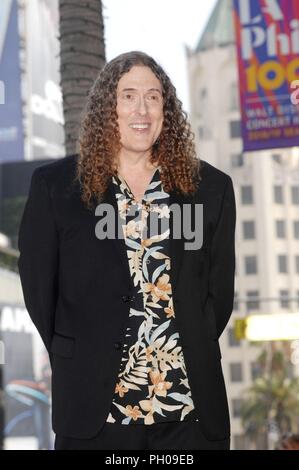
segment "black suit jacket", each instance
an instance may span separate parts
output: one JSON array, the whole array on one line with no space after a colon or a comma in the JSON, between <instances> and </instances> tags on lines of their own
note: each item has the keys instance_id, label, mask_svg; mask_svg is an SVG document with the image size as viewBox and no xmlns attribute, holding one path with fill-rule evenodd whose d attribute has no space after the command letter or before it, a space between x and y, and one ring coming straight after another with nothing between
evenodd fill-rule
<instances>
[{"instance_id":1,"label":"black suit jacket","mask_svg":"<svg viewBox=\"0 0 299 470\"><path fill-rule=\"evenodd\" d=\"M95 225L100 219L94 212L86 209L80 198L79 186L73 183L76 156L69 156L36 169L32 176L29 195L20 225L19 238L20 255L18 264L26 308L39 332L49 353L52 370L52 411L53 429L57 434L75 438L90 438L96 435L104 424L109 411L117 379L130 305L131 281L124 239L98 239L95 234ZM171 267L170 274L177 325L180 334L192 395L204 435L211 440L226 439L230 434L229 415L218 340L228 321L233 307L235 259L234 235L236 218L234 192L231 177L202 160L202 180L194 197L184 197L175 192L170 193L170 204L203 204L203 246L196 250L184 250L185 238L177 239L172 237L172 214L170 218L170 241ZM111 180L103 202L112 204L117 212L117 207Z\"/></svg>"}]
</instances>

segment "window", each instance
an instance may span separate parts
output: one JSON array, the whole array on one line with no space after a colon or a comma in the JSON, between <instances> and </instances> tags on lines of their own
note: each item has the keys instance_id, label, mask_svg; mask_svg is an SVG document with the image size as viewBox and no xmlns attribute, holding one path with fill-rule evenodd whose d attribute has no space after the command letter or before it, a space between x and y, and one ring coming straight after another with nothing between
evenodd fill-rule
<instances>
[{"instance_id":1,"label":"window","mask_svg":"<svg viewBox=\"0 0 299 470\"><path fill-rule=\"evenodd\" d=\"M282 162L282 156L279 154L273 154L272 157L273 161L277 162L275 163L281 164Z\"/></svg>"},{"instance_id":2,"label":"window","mask_svg":"<svg viewBox=\"0 0 299 470\"><path fill-rule=\"evenodd\" d=\"M253 290L251 291L247 291L247 299L246 304L247 310L257 310L260 308L259 297L259 291L257 290Z\"/></svg>"},{"instance_id":3,"label":"window","mask_svg":"<svg viewBox=\"0 0 299 470\"><path fill-rule=\"evenodd\" d=\"M288 271L287 260L287 256L285 255L278 255L278 272L281 273L287 273Z\"/></svg>"},{"instance_id":4,"label":"window","mask_svg":"<svg viewBox=\"0 0 299 470\"><path fill-rule=\"evenodd\" d=\"M207 140L211 139L212 135L210 129L208 127L204 126L199 126L198 129L198 133L199 139L203 140Z\"/></svg>"},{"instance_id":5,"label":"window","mask_svg":"<svg viewBox=\"0 0 299 470\"><path fill-rule=\"evenodd\" d=\"M276 185L274 187L274 202L278 204L283 204L283 190L282 186Z\"/></svg>"},{"instance_id":6,"label":"window","mask_svg":"<svg viewBox=\"0 0 299 470\"><path fill-rule=\"evenodd\" d=\"M289 308L289 291L284 289L279 291L280 295L280 307L283 308Z\"/></svg>"},{"instance_id":7,"label":"window","mask_svg":"<svg viewBox=\"0 0 299 470\"><path fill-rule=\"evenodd\" d=\"M239 293L235 292L234 297L234 301L233 310L238 311L239 309L238 294Z\"/></svg>"},{"instance_id":8,"label":"window","mask_svg":"<svg viewBox=\"0 0 299 470\"><path fill-rule=\"evenodd\" d=\"M197 113L199 116L203 116L205 111L207 107L207 105L208 93L206 88L204 88L199 91L198 104L197 109Z\"/></svg>"},{"instance_id":9,"label":"window","mask_svg":"<svg viewBox=\"0 0 299 470\"><path fill-rule=\"evenodd\" d=\"M247 275L253 274L257 274L257 260L256 256L245 256L245 274L249 274Z\"/></svg>"},{"instance_id":10,"label":"window","mask_svg":"<svg viewBox=\"0 0 299 470\"><path fill-rule=\"evenodd\" d=\"M291 187L291 195L292 203L298 205L299 203L299 188L298 186L295 186Z\"/></svg>"},{"instance_id":11,"label":"window","mask_svg":"<svg viewBox=\"0 0 299 470\"><path fill-rule=\"evenodd\" d=\"M252 204L253 202L253 193L252 186L241 186L241 198L242 204Z\"/></svg>"},{"instance_id":12,"label":"window","mask_svg":"<svg viewBox=\"0 0 299 470\"><path fill-rule=\"evenodd\" d=\"M255 222L253 221L243 221L243 238L246 239L254 239L255 237Z\"/></svg>"},{"instance_id":13,"label":"window","mask_svg":"<svg viewBox=\"0 0 299 470\"><path fill-rule=\"evenodd\" d=\"M235 138L240 138L241 136L241 128L240 121L231 121L230 124L230 136L232 139Z\"/></svg>"},{"instance_id":14,"label":"window","mask_svg":"<svg viewBox=\"0 0 299 470\"><path fill-rule=\"evenodd\" d=\"M241 415L241 410L243 402L243 400L242 399L236 398L237 399L232 399L232 413L234 418L239 418Z\"/></svg>"},{"instance_id":15,"label":"window","mask_svg":"<svg viewBox=\"0 0 299 470\"><path fill-rule=\"evenodd\" d=\"M251 373L251 377L252 381L253 381L262 375L262 370L261 366L258 362L254 361L252 363L251 361L250 367Z\"/></svg>"},{"instance_id":16,"label":"window","mask_svg":"<svg viewBox=\"0 0 299 470\"><path fill-rule=\"evenodd\" d=\"M230 100L230 110L233 111L238 110L239 108L239 89L237 83L232 83L230 87L230 92L229 96Z\"/></svg>"},{"instance_id":17,"label":"window","mask_svg":"<svg viewBox=\"0 0 299 470\"><path fill-rule=\"evenodd\" d=\"M240 362L233 362L235 363L230 363L230 376L231 382L242 382L243 378L243 372L242 363Z\"/></svg>"},{"instance_id":18,"label":"window","mask_svg":"<svg viewBox=\"0 0 299 470\"><path fill-rule=\"evenodd\" d=\"M295 270L298 275L299 273L299 255L296 255L295 258Z\"/></svg>"},{"instance_id":19,"label":"window","mask_svg":"<svg viewBox=\"0 0 299 470\"><path fill-rule=\"evenodd\" d=\"M299 239L299 221L297 220L293 222L294 238Z\"/></svg>"},{"instance_id":20,"label":"window","mask_svg":"<svg viewBox=\"0 0 299 470\"><path fill-rule=\"evenodd\" d=\"M234 168L240 167L244 166L244 155L241 153L237 153L239 154L232 154L231 157L231 167Z\"/></svg>"},{"instance_id":21,"label":"window","mask_svg":"<svg viewBox=\"0 0 299 470\"><path fill-rule=\"evenodd\" d=\"M276 234L277 238L284 238L286 237L285 222L284 220L277 220L275 221L276 227Z\"/></svg>"},{"instance_id":22,"label":"window","mask_svg":"<svg viewBox=\"0 0 299 470\"><path fill-rule=\"evenodd\" d=\"M236 338L234 334L234 328L228 328L228 342L230 347L236 347L240 346L240 341L236 339Z\"/></svg>"}]
</instances>

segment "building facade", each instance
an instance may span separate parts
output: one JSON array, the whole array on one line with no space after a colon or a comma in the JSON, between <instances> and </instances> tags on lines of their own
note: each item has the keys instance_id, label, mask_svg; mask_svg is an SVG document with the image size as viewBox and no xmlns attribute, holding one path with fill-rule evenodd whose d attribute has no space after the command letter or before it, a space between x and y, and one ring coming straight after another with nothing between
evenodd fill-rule
<instances>
[{"instance_id":1,"label":"building facade","mask_svg":"<svg viewBox=\"0 0 299 470\"><path fill-rule=\"evenodd\" d=\"M64 141L62 96L60 88L59 27L59 19L58 0L1 0L0 5L0 161L34 160L46 158L58 158L65 156Z\"/></svg>"},{"instance_id":2,"label":"building facade","mask_svg":"<svg viewBox=\"0 0 299 470\"><path fill-rule=\"evenodd\" d=\"M228 392L232 431L232 449L256 448L245 437L240 418L240 408L244 392L259 373L256 361L262 347L270 346L250 343L246 340L237 341L233 335L234 320L252 313L275 313L299 311L299 147L242 153L242 148L238 86L238 73L232 9L232 0L219 0L194 51L187 48L187 56L191 111L190 115L199 157L209 162L230 175L234 183L237 211L236 234L236 281L234 310L230 322L221 338L223 368ZM258 447L263 447L263 443L257 443Z\"/></svg>"}]
</instances>

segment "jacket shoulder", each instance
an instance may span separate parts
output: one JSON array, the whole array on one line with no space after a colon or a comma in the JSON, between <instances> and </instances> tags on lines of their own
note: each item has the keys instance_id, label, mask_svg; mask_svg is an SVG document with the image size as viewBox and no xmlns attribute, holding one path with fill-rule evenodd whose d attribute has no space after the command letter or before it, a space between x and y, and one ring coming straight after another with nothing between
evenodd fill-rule
<instances>
[{"instance_id":1,"label":"jacket shoulder","mask_svg":"<svg viewBox=\"0 0 299 470\"><path fill-rule=\"evenodd\" d=\"M58 178L63 175L63 176L70 175L75 169L77 161L78 155L77 154L73 155L68 155L67 157L59 158L59 159L49 163L47 163L36 168L33 173L38 174L45 179L50 182L54 179Z\"/></svg>"},{"instance_id":2,"label":"jacket shoulder","mask_svg":"<svg viewBox=\"0 0 299 470\"><path fill-rule=\"evenodd\" d=\"M45 179L50 186L60 181L68 182L74 178L76 165L77 164L78 154L74 154L61 158L49 163L41 165L35 169L33 173L33 177L39 176Z\"/></svg>"},{"instance_id":3,"label":"jacket shoulder","mask_svg":"<svg viewBox=\"0 0 299 470\"><path fill-rule=\"evenodd\" d=\"M201 175L203 179L207 179L211 181L214 180L225 185L230 181L231 181L231 177L228 174L216 167L204 160L200 160L201 165L200 172Z\"/></svg>"}]
</instances>

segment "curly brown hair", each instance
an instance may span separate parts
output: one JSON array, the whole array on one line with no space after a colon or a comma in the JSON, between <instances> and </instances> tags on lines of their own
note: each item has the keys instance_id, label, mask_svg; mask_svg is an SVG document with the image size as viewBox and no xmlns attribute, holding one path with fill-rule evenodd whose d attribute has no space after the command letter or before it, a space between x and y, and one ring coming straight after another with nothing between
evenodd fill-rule
<instances>
[{"instance_id":1,"label":"curly brown hair","mask_svg":"<svg viewBox=\"0 0 299 470\"><path fill-rule=\"evenodd\" d=\"M164 119L160 136L152 147L150 162L161 166L161 179L165 192L177 191L187 195L196 191L198 183L201 179L200 172L201 165L200 160L196 155L193 133L185 112L182 108L182 102L176 97L176 90L169 77L158 63L151 57L141 51L133 51L119 55L105 65L96 79L89 93L80 129L78 142L79 152L77 163L75 180L79 180L81 187L81 198L88 208L92 208L92 201L99 203L108 186L111 176L117 173L116 157L121 147L117 111L117 86L120 78L134 66L148 66L159 80L162 86Z\"/></svg>"}]
</instances>

